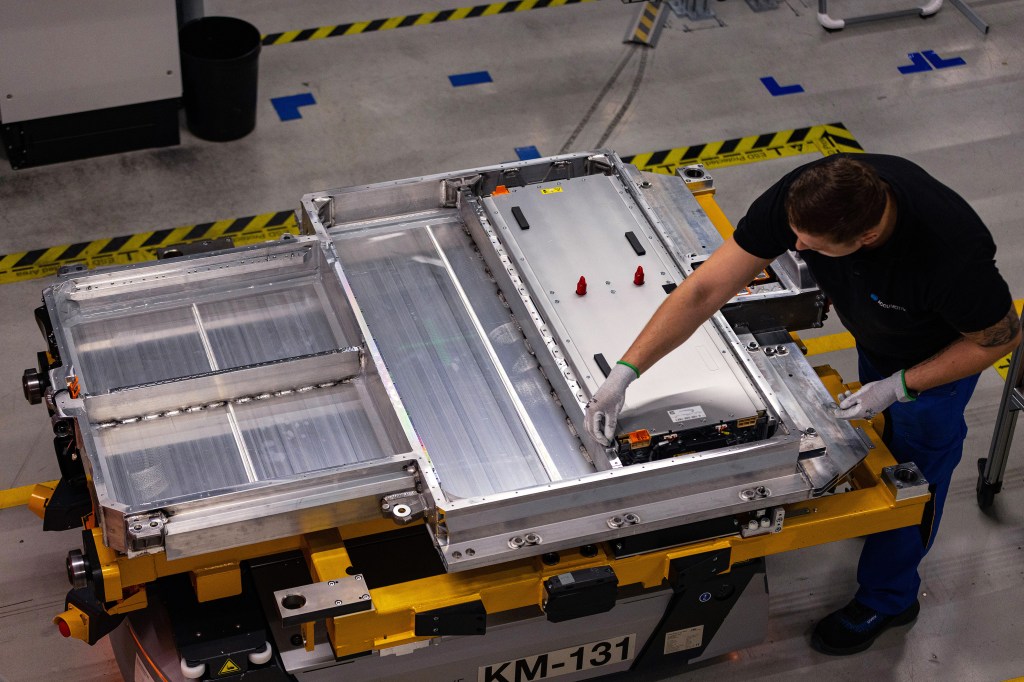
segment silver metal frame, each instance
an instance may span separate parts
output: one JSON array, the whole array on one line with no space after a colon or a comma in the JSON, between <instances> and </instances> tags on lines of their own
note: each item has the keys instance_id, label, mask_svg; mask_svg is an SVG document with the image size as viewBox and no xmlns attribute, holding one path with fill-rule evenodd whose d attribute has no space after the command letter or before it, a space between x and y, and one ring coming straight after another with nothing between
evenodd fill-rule
<instances>
[{"instance_id":1,"label":"silver metal frame","mask_svg":"<svg viewBox=\"0 0 1024 682\"><path fill-rule=\"evenodd\" d=\"M66 390L52 395L58 415L75 418L79 445L90 477L107 546L130 555L165 550L170 560L380 517L378 499L383 495L416 491L424 458L414 430L389 379L374 358L372 339L363 350L351 348L255 366L232 368L150 384L118 388L92 396L86 379L82 383L84 394L74 400ZM354 379L374 410L392 421L387 436L398 445L396 454L364 463L306 473L289 479L263 482L233 490L218 490L181 500L140 507L124 504L111 488L98 437L107 428L130 428L134 423L178 413L226 403L230 410L232 398L257 400L283 388L283 393L299 393L318 377L331 383ZM44 291L44 301L55 324L56 344L65 364L51 372L51 385L62 387L73 373L77 357L69 328L62 324L83 301L99 301L110 293L172 287L176 281L184 292L197 281L212 282L228 276L261 277L273 263L296 261L334 275L333 262L319 237L302 237L224 252L72 275ZM352 316L342 324L359 330L359 315L350 297L332 303L337 314ZM161 532L141 537L133 526L151 524ZM374 383L381 387L382 395L374 396Z\"/></svg>"},{"instance_id":2,"label":"silver metal frame","mask_svg":"<svg viewBox=\"0 0 1024 682\"><path fill-rule=\"evenodd\" d=\"M436 508L429 525L449 571L458 571L655 529L812 497L860 461L868 448L846 422L835 427L839 434L806 465L798 463L813 425L791 416L804 385L781 397L771 382L780 381L780 373L757 364L720 313L711 322L726 340L782 426L766 441L622 468L604 450L586 438L584 444L599 472L532 488L467 499L452 499L434 478L427 489ZM661 200L670 202L679 214L668 217L648 203L646 191L653 184L608 151L567 155L310 194L302 198L304 229L328 237L344 233L407 229L451 220L454 212L469 231L502 291L519 293L505 297L570 419L579 430L589 393L565 359L524 286L513 260L504 255L479 198L480 185L497 178L533 176L535 183L559 169L570 172L602 172L616 175L685 274L690 274L698 254L689 243L694 227L709 237L701 251L707 254L722 240L681 180L672 178L677 187L662 190ZM784 296L812 289L796 266L782 269L780 290L759 297ZM822 407L811 418L836 422L823 408L830 399L814 376ZM745 491L762 486L770 491L771 500L744 498ZM795 348L790 361L806 365L802 380L814 375ZM628 516L636 521L615 527L609 520ZM843 454L830 461L829 450Z\"/></svg>"},{"instance_id":3,"label":"silver metal frame","mask_svg":"<svg viewBox=\"0 0 1024 682\"><path fill-rule=\"evenodd\" d=\"M85 396L73 400L65 390L49 396L60 415L76 418L79 444L92 480L105 541L111 548L130 554L164 551L174 559L390 515L405 523L413 511L424 514L448 571L458 571L715 517L766 508L819 495L860 461L868 449L848 423L835 420L828 408L831 400L795 346L772 356L750 350L750 340L738 336L720 312L709 323L761 400L777 430L765 440L623 467L614 453L578 435L591 390L566 359L566 350L552 337L522 275L489 224L482 200L500 182L538 183L557 175L612 175L685 277L720 238L681 178L651 178L622 163L614 153L604 151L560 156L310 194L302 197L303 236L283 242L74 275L44 292L64 366L50 373L52 386L63 386L79 359L69 334L76 304L104 305L105 297L156 291L178 302L227 277L274 283L273 263L292 262L330 280L334 300L322 300L347 343L321 356L291 356L259 366L227 368L140 385L90 391L88 375L83 377ZM373 239L402 230L423 230L437 246L434 226L460 226L469 234L514 317L557 399L550 403L568 429L586 474L565 475L546 463L548 482L490 494L455 496L446 491L432 458L445 455L425 450L377 339L338 251L345 239ZM190 398L219 404L264 397L293 380L306 383L327 364L332 368L326 385L355 381L367 408L388 424L379 427L400 447L375 459L160 503L129 507L114 495L102 462L101 432L176 410ZM474 302L438 247L439 263L452 279L449 305L461 306L475 322L464 333L484 334L473 310ZM780 287L761 297L781 297L811 290L796 270L787 276L782 268ZM521 404L513 409L543 461L545 444ZM483 356L501 370L493 348L483 341ZM516 394L506 377L491 389ZM394 515L392 502L400 498L406 514ZM487 295L502 296L491 286Z\"/></svg>"}]
</instances>

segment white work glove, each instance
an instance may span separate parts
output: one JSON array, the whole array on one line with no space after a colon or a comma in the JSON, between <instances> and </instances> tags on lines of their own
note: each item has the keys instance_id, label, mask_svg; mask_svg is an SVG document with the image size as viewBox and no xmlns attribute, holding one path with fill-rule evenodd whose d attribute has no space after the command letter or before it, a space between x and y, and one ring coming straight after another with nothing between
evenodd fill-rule
<instances>
[{"instance_id":1,"label":"white work glove","mask_svg":"<svg viewBox=\"0 0 1024 682\"><path fill-rule=\"evenodd\" d=\"M885 379L865 384L856 392L846 391L838 396L839 408L836 412L836 416L843 419L870 419L882 412L895 402L910 402L917 398L907 389L904 376L905 370L900 371Z\"/></svg>"},{"instance_id":2,"label":"white work glove","mask_svg":"<svg viewBox=\"0 0 1024 682\"><path fill-rule=\"evenodd\" d=\"M604 382L587 405L585 416L585 428L589 435L600 444L611 447L615 437L618 417L623 407L627 388L638 376L637 371L626 365L616 363Z\"/></svg>"}]
</instances>

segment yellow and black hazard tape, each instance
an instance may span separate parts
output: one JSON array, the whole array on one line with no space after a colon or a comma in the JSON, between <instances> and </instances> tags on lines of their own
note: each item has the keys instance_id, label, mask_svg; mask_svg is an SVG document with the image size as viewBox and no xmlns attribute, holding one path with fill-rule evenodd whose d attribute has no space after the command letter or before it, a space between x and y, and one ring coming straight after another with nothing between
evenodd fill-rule
<instances>
[{"instance_id":1,"label":"yellow and black hazard tape","mask_svg":"<svg viewBox=\"0 0 1024 682\"><path fill-rule=\"evenodd\" d=\"M631 31L631 36L627 42L631 42L644 45L652 45L659 18L666 6L664 3L648 0L642 9L636 21L636 27Z\"/></svg>"},{"instance_id":2,"label":"yellow and black hazard tape","mask_svg":"<svg viewBox=\"0 0 1024 682\"><path fill-rule=\"evenodd\" d=\"M314 40L439 23L501 14L592 2L597 0L514 0L506 2L498 2L454 9L399 16L382 19L266 34L262 38L262 44L267 46Z\"/></svg>"},{"instance_id":3,"label":"yellow and black hazard tape","mask_svg":"<svg viewBox=\"0 0 1024 682\"><path fill-rule=\"evenodd\" d=\"M0 284L27 280L54 275L63 265L82 264L89 268L142 262L156 259L158 249L177 244L184 244L230 236L236 246L277 239L285 232L299 233L294 211L280 211L271 213L161 230L59 246L0 256Z\"/></svg>"},{"instance_id":4,"label":"yellow and black hazard tape","mask_svg":"<svg viewBox=\"0 0 1024 682\"><path fill-rule=\"evenodd\" d=\"M864 150L843 124L836 123L761 134L721 141L639 154L623 157L624 162L635 164L642 171L673 174L678 167L699 163L710 169L756 162L809 153L819 153L825 156L841 152L860 153Z\"/></svg>"},{"instance_id":5,"label":"yellow and black hazard tape","mask_svg":"<svg viewBox=\"0 0 1024 682\"><path fill-rule=\"evenodd\" d=\"M155 260L158 248L229 236L239 246L278 238L284 231L298 232L294 215L290 210L258 215L41 249L0 257L0 284L33 279L56 274L60 267L75 263L91 268ZM863 152L862 148L842 123L833 123L666 150L623 157L624 162L635 164L640 170L671 174L680 166L701 163L710 169L807 153L833 154L839 152ZM499 5L529 5L529 0L519 3L500 3L478 7L495 7ZM591 0L551 0L550 5Z\"/></svg>"}]
</instances>

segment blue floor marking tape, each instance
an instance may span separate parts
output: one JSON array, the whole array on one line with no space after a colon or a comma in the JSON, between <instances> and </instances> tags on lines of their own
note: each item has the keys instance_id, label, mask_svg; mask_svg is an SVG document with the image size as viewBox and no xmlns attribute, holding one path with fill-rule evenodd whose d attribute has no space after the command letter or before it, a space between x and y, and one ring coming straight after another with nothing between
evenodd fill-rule
<instances>
[{"instance_id":1,"label":"blue floor marking tape","mask_svg":"<svg viewBox=\"0 0 1024 682\"><path fill-rule=\"evenodd\" d=\"M299 107L317 104L315 99L311 93L302 93L294 95L281 97L270 99L281 121L293 120L302 118Z\"/></svg>"},{"instance_id":2,"label":"blue floor marking tape","mask_svg":"<svg viewBox=\"0 0 1024 682\"><path fill-rule=\"evenodd\" d=\"M908 56L911 61L910 65L899 66L898 69L901 74L908 74L929 71L933 69L928 63L924 56L920 53L909 53Z\"/></svg>"},{"instance_id":3,"label":"blue floor marking tape","mask_svg":"<svg viewBox=\"0 0 1024 682\"><path fill-rule=\"evenodd\" d=\"M541 155L536 146L530 145L531 146L516 147L515 150L519 160L523 161L528 160L541 158Z\"/></svg>"},{"instance_id":4,"label":"blue floor marking tape","mask_svg":"<svg viewBox=\"0 0 1024 682\"><path fill-rule=\"evenodd\" d=\"M901 74L907 74L931 71L931 70L948 68L965 65L966 61L960 57L953 57L948 59L944 59L938 56L936 52L932 50L925 50L921 52L909 53L910 65L899 66L898 69Z\"/></svg>"},{"instance_id":5,"label":"blue floor marking tape","mask_svg":"<svg viewBox=\"0 0 1024 682\"><path fill-rule=\"evenodd\" d=\"M461 74L449 75L448 77L453 87L458 87L493 82L493 81L488 71L473 72Z\"/></svg>"},{"instance_id":6,"label":"blue floor marking tape","mask_svg":"<svg viewBox=\"0 0 1024 682\"><path fill-rule=\"evenodd\" d=\"M966 61L960 57L954 57L947 59L940 58L937 53L931 50L925 50L921 53L935 69L941 69L965 65Z\"/></svg>"},{"instance_id":7,"label":"blue floor marking tape","mask_svg":"<svg viewBox=\"0 0 1024 682\"><path fill-rule=\"evenodd\" d=\"M764 77L760 79L762 83L773 97L778 96L801 93L804 92L804 88L798 84L783 86L778 83L774 77Z\"/></svg>"}]
</instances>

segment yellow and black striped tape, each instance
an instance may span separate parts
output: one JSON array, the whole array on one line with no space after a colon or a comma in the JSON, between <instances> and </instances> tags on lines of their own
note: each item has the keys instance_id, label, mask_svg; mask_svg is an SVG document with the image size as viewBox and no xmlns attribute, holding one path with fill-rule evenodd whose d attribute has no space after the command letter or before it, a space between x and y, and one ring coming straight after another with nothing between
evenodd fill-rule
<instances>
[{"instance_id":1,"label":"yellow and black striped tape","mask_svg":"<svg viewBox=\"0 0 1024 682\"><path fill-rule=\"evenodd\" d=\"M186 226L73 244L33 250L26 252L0 256L0 284L21 281L54 275L63 265L82 264L89 268L154 260L158 249L168 246L224 237L232 238L236 246L277 239L284 232L299 233L293 210Z\"/></svg>"},{"instance_id":2,"label":"yellow and black striped tape","mask_svg":"<svg viewBox=\"0 0 1024 682\"><path fill-rule=\"evenodd\" d=\"M678 167L699 163L710 169L768 160L801 154L814 153L829 155L841 152L861 153L863 149L842 123L836 123L768 133L623 157L624 162L635 164L640 170L673 175Z\"/></svg>"},{"instance_id":3,"label":"yellow and black striped tape","mask_svg":"<svg viewBox=\"0 0 1024 682\"><path fill-rule=\"evenodd\" d=\"M230 236L238 246L277 238L285 231L298 232L292 210L258 215L47 248L0 256L0 284L27 280L53 275L64 265L79 263L89 268L133 263L155 259L157 250L166 246ZM841 122L666 150L644 153L623 157L624 162L636 164L641 170L672 174L678 167L699 162L710 168L749 163L805 153L833 154L839 152L862 152L862 148Z\"/></svg>"},{"instance_id":4,"label":"yellow and black striped tape","mask_svg":"<svg viewBox=\"0 0 1024 682\"><path fill-rule=\"evenodd\" d=\"M592 2L597 0L514 0L506 2L499 2L447 10L414 14L360 22L267 34L262 37L262 44L266 46L321 39L439 23L501 14Z\"/></svg>"},{"instance_id":5,"label":"yellow and black striped tape","mask_svg":"<svg viewBox=\"0 0 1024 682\"><path fill-rule=\"evenodd\" d=\"M659 15L665 7L664 3L649 1L645 4L639 16L631 37L628 42L636 43L646 45L650 45L653 32L658 23Z\"/></svg>"}]
</instances>

